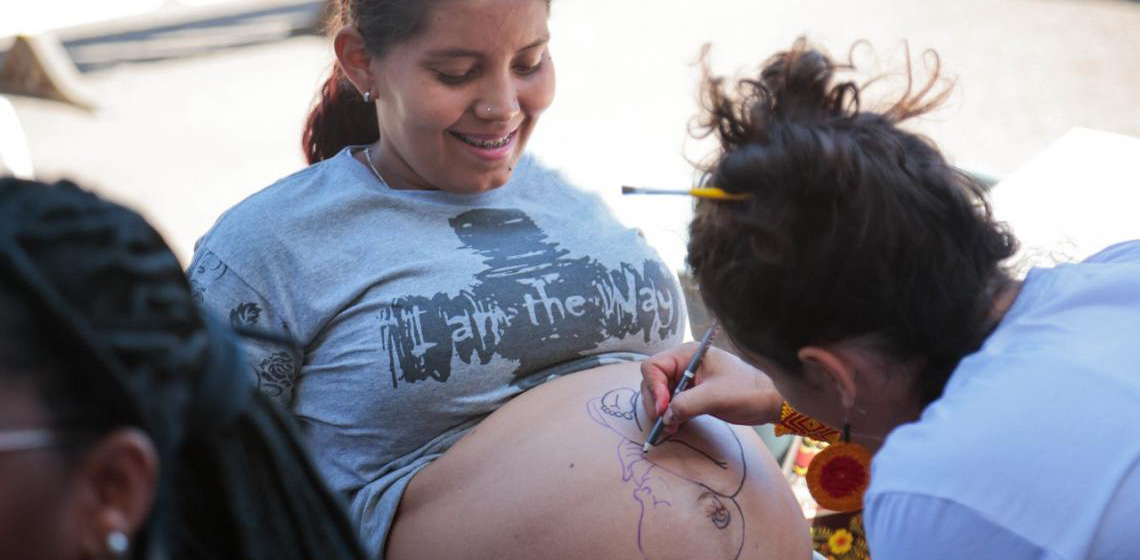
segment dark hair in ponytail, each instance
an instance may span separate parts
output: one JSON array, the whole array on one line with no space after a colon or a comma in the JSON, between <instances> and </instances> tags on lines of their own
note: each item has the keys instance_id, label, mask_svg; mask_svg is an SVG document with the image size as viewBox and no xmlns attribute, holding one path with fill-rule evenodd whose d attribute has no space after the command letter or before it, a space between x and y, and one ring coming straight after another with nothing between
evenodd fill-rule
<instances>
[{"instance_id":1,"label":"dark hair in ponytail","mask_svg":"<svg viewBox=\"0 0 1140 560\"><path fill-rule=\"evenodd\" d=\"M307 117L303 133L302 144L307 162L311 164L330 158L348 145L371 143L379 137L379 126L374 107L369 103L365 103L345 77L338 63L334 63L332 74L322 86L319 99Z\"/></svg>"},{"instance_id":2,"label":"dark hair in ponytail","mask_svg":"<svg viewBox=\"0 0 1140 560\"><path fill-rule=\"evenodd\" d=\"M706 171L706 181L731 192L751 193L751 198L742 202L700 200L690 230L688 261L699 284L703 300L739 348L769 360L788 373L800 372L799 348L856 339L868 341L893 358L923 365L917 386L924 404L937 398L960 358L976 350L994 326L990 314L995 293L1010 280L1000 263L1015 253L1016 241L1001 224L993 220L981 183L950 165L931 141L899 128L899 122L933 109L950 94L939 77L937 54L926 53L934 63L931 78L915 90L908 55L905 94L881 113L862 109L859 84L835 79L839 71L854 69L854 63L838 64L801 38L789 49L770 58L757 78L738 81L734 94L724 91L721 79L706 75L701 130L718 138L721 150Z\"/></svg>"},{"instance_id":3,"label":"dark hair in ponytail","mask_svg":"<svg viewBox=\"0 0 1140 560\"><path fill-rule=\"evenodd\" d=\"M136 427L146 432L159 451L158 499L144 530L132 540L131 560L153 558L263 560L296 559L362 560L365 556L350 522L308 458L290 419L253 388L231 330L201 313L178 261L159 235L140 215L64 182L52 185L3 177L0 190L0 380L29 386L49 415L52 428L81 436L58 450L62 465L75 464L89 446L119 427Z\"/></svg>"},{"instance_id":4,"label":"dark hair in ponytail","mask_svg":"<svg viewBox=\"0 0 1140 560\"><path fill-rule=\"evenodd\" d=\"M315 163L333 156L346 146L374 142L379 136L379 125L373 105L365 102L346 77L338 62L334 62L331 74L320 89L320 97L307 117L302 140L302 146L309 164ZM422 28L424 19L434 0L335 0L328 27L329 33L336 33L342 26L353 25L359 30L367 48L373 56L383 56L391 46L413 35Z\"/></svg>"}]
</instances>

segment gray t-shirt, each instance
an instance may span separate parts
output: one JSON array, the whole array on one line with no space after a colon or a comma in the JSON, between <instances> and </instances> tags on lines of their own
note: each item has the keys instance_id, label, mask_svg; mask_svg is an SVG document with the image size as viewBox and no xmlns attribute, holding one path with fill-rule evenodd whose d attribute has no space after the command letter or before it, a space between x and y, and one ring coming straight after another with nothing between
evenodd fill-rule
<instances>
[{"instance_id":1,"label":"gray t-shirt","mask_svg":"<svg viewBox=\"0 0 1140 560\"><path fill-rule=\"evenodd\" d=\"M473 426L512 397L552 377L657 352L680 343L687 314L676 279L637 232L619 224L598 197L569 186L562 177L525 155L505 186L477 195L389 189L345 149L334 157L285 178L228 210L198 243L189 270L192 287L206 307L234 323L291 336L304 350L300 353L262 343L250 345L250 358L260 389L291 409L308 437L316 462L330 485L349 499L351 515L367 545L379 555L404 487L415 473L439 456Z\"/></svg>"}]
</instances>

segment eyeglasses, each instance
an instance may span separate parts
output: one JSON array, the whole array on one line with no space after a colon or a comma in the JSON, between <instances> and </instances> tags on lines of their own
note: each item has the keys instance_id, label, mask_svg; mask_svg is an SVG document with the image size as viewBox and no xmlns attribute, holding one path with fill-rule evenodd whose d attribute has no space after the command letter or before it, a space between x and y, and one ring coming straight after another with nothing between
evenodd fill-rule
<instances>
[{"instance_id":1,"label":"eyeglasses","mask_svg":"<svg viewBox=\"0 0 1140 560\"><path fill-rule=\"evenodd\" d=\"M32 450L56 446L61 442L60 434L56 431L45 429L24 429L22 430L0 431L0 453Z\"/></svg>"}]
</instances>

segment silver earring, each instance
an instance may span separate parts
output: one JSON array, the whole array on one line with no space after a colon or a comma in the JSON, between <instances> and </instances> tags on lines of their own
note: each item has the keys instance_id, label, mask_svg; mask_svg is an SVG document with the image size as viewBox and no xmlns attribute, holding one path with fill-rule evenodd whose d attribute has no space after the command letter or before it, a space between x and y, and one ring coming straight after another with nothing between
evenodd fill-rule
<instances>
[{"instance_id":1,"label":"silver earring","mask_svg":"<svg viewBox=\"0 0 1140 560\"><path fill-rule=\"evenodd\" d=\"M364 103L370 103L371 101L371 91L366 91L362 93L363 99Z\"/></svg>"},{"instance_id":2,"label":"silver earring","mask_svg":"<svg viewBox=\"0 0 1140 560\"><path fill-rule=\"evenodd\" d=\"M129 548L129 541L126 535L120 531L112 531L107 535L106 542L106 547L109 554L112 558L122 558L126 556Z\"/></svg>"},{"instance_id":3,"label":"silver earring","mask_svg":"<svg viewBox=\"0 0 1140 560\"><path fill-rule=\"evenodd\" d=\"M494 115L495 114L495 110L493 106L487 106L486 109L486 114L490 117Z\"/></svg>"}]
</instances>

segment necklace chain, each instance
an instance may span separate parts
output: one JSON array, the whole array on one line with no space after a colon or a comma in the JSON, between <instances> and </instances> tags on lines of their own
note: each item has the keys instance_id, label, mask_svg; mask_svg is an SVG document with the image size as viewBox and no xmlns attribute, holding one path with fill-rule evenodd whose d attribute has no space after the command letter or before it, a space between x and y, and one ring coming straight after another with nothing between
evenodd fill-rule
<instances>
[{"instance_id":1,"label":"necklace chain","mask_svg":"<svg viewBox=\"0 0 1140 560\"><path fill-rule=\"evenodd\" d=\"M392 188L391 184L386 181L383 176L382 176L373 162L371 157L370 150L371 146L366 146L365 150L366 160L368 166L380 182L386 186Z\"/></svg>"}]
</instances>

